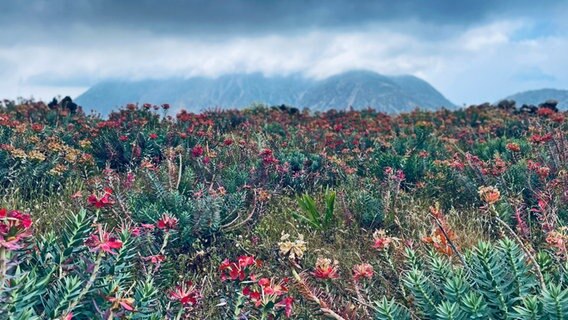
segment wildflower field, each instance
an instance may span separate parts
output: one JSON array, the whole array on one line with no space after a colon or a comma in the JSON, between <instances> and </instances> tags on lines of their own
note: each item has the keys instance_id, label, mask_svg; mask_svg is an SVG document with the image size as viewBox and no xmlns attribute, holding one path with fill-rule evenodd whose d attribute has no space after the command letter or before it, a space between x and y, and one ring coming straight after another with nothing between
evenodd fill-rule
<instances>
[{"instance_id":1,"label":"wildflower field","mask_svg":"<svg viewBox=\"0 0 568 320\"><path fill-rule=\"evenodd\" d=\"M196 114L186 112L172 113L168 105L129 105L105 118L86 114L67 103L5 102L0 106L0 319L568 319L568 124L565 113L543 107L533 113L480 105L454 111L445 110L388 115L371 110L315 113L284 107L254 107L244 110L217 110Z\"/></svg>"}]
</instances>

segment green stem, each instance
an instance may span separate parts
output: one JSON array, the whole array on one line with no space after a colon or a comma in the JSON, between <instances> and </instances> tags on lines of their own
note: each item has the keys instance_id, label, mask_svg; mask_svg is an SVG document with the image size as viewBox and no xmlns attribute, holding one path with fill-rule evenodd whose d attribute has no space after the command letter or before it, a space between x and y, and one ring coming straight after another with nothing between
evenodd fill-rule
<instances>
[{"instance_id":1,"label":"green stem","mask_svg":"<svg viewBox=\"0 0 568 320\"><path fill-rule=\"evenodd\" d=\"M243 296L237 291L237 296L238 296L233 312L233 319L237 320L238 319L239 319L241 311L241 306L243 303Z\"/></svg>"},{"instance_id":2,"label":"green stem","mask_svg":"<svg viewBox=\"0 0 568 320\"><path fill-rule=\"evenodd\" d=\"M7 270L8 254L6 248L2 247L0 247L0 288L4 287L4 282L7 277Z\"/></svg>"},{"instance_id":3,"label":"green stem","mask_svg":"<svg viewBox=\"0 0 568 320\"><path fill-rule=\"evenodd\" d=\"M102 250L98 255L94 266L93 271L88 281L83 289L79 294L73 301L69 306L65 314L67 314L71 313L84 296L88 293L90 289L93 285L98 275L104 253Z\"/></svg>"},{"instance_id":4,"label":"green stem","mask_svg":"<svg viewBox=\"0 0 568 320\"><path fill-rule=\"evenodd\" d=\"M532 264L540 285L543 290L546 289L544 278L542 273L540 267L536 261L536 260L529 250L524 244L517 234L509 227L509 225L497 216L495 216L495 220L505 229L512 235L515 240L519 245L531 263Z\"/></svg>"}]
</instances>

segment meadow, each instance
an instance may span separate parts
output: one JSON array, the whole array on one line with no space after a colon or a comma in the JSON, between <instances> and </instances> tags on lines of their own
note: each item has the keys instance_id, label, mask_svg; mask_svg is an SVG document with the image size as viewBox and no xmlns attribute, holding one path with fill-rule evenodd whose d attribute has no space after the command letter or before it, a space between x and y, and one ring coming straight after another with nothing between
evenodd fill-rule
<instances>
[{"instance_id":1,"label":"meadow","mask_svg":"<svg viewBox=\"0 0 568 320\"><path fill-rule=\"evenodd\" d=\"M253 107L243 110L212 110L197 114L171 111L168 105L128 105L104 118L86 114L69 103L3 102L0 108L0 319L503 319L568 319L568 125L566 113L543 107L533 113L484 105L455 110L423 111L391 115L368 110L313 113L285 107Z\"/></svg>"}]
</instances>

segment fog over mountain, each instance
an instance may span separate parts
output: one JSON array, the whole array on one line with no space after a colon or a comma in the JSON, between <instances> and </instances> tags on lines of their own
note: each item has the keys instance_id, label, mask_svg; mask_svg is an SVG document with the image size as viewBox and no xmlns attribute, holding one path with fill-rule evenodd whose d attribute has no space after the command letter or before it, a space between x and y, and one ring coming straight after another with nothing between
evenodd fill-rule
<instances>
[{"instance_id":1,"label":"fog over mountain","mask_svg":"<svg viewBox=\"0 0 568 320\"><path fill-rule=\"evenodd\" d=\"M94 86L81 95L75 101L87 111L92 110L106 114L111 110L129 103L150 103L155 104L168 103L175 108L182 108L196 112L212 107L231 108L243 108L255 103L274 105L282 104L319 111L352 107L358 109L369 107L386 112L397 112L408 111L416 108L433 109L444 107L451 108L455 106L432 86L425 81L413 76L387 76L369 71L358 70L343 73L320 80L311 79L298 75L267 77L259 73L226 75L215 78L197 77L183 79L179 78L160 80L124 81L105 81Z\"/></svg>"}]
</instances>

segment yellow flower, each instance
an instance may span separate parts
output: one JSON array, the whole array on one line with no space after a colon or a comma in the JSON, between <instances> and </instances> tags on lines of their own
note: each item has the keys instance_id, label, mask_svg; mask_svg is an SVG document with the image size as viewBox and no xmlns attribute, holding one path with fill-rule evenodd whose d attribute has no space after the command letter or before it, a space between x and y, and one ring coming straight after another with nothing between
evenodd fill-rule
<instances>
[{"instance_id":1,"label":"yellow flower","mask_svg":"<svg viewBox=\"0 0 568 320\"><path fill-rule=\"evenodd\" d=\"M32 137L29 137L30 142L34 144L38 144L41 141L39 137L35 136L30 136Z\"/></svg>"},{"instance_id":2,"label":"yellow flower","mask_svg":"<svg viewBox=\"0 0 568 320\"><path fill-rule=\"evenodd\" d=\"M59 176L63 174L67 169L65 165L61 164L57 164L56 166L49 171L50 174L55 176Z\"/></svg>"},{"instance_id":3,"label":"yellow flower","mask_svg":"<svg viewBox=\"0 0 568 320\"><path fill-rule=\"evenodd\" d=\"M26 129L26 124L20 124L15 127L15 131L19 133L25 133Z\"/></svg>"},{"instance_id":4,"label":"yellow flower","mask_svg":"<svg viewBox=\"0 0 568 320\"><path fill-rule=\"evenodd\" d=\"M65 157L66 161L71 162L71 163L75 162L80 154L80 151L77 150L72 148L67 148L66 151Z\"/></svg>"},{"instance_id":5,"label":"yellow flower","mask_svg":"<svg viewBox=\"0 0 568 320\"><path fill-rule=\"evenodd\" d=\"M83 148L87 148L91 146L91 141L90 141L86 139L79 141L79 145Z\"/></svg>"},{"instance_id":6,"label":"yellow flower","mask_svg":"<svg viewBox=\"0 0 568 320\"><path fill-rule=\"evenodd\" d=\"M60 142L53 140L52 140L48 142L47 147L50 150L54 152L60 152L65 150L65 148Z\"/></svg>"},{"instance_id":7,"label":"yellow flower","mask_svg":"<svg viewBox=\"0 0 568 320\"><path fill-rule=\"evenodd\" d=\"M306 243L303 239L303 235L299 234L297 239L293 242L289 240L290 235L286 233L281 236L281 242L278 243L280 251L282 255L287 257L292 260L301 259L304 253L307 249Z\"/></svg>"},{"instance_id":8,"label":"yellow flower","mask_svg":"<svg viewBox=\"0 0 568 320\"><path fill-rule=\"evenodd\" d=\"M43 161L46 159L46 156L41 152L37 150L33 150L28 153L29 158L34 160Z\"/></svg>"},{"instance_id":9,"label":"yellow flower","mask_svg":"<svg viewBox=\"0 0 568 320\"><path fill-rule=\"evenodd\" d=\"M11 155L15 158L26 159L27 157L27 155L25 151L21 149L15 148L11 150L10 151Z\"/></svg>"}]
</instances>

